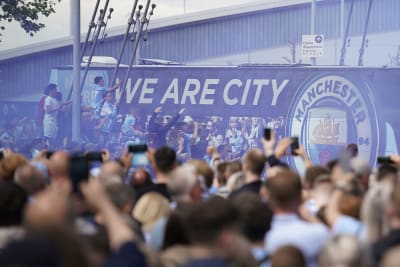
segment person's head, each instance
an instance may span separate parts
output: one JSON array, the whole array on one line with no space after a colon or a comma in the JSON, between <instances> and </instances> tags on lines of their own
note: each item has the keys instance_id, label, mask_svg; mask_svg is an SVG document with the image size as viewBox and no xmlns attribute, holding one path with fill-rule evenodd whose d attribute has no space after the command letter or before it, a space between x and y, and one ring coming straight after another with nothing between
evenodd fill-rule
<instances>
[{"instance_id":1,"label":"person's head","mask_svg":"<svg viewBox=\"0 0 400 267\"><path fill-rule=\"evenodd\" d=\"M34 229L44 229L53 226L66 225L73 226L73 218L72 207L69 196L69 191L61 186L55 185L47 188L35 195L35 200L29 203L25 211L24 223L25 223L27 227Z\"/></svg>"},{"instance_id":2,"label":"person's head","mask_svg":"<svg viewBox=\"0 0 400 267\"><path fill-rule=\"evenodd\" d=\"M46 184L46 178L42 172L38 169L30 164L26 164L17 168L14 174L14 182L26 190L29 195L33 195L35 194L44 188L45 188Z\"/></svg>"},{"instance_id":3,"label":"person's head","mask_svg":"<svg viewBox=\"0 0 400 267\"><path fill-rule=\"evenodd\" d=\"M302 189L301 182L300 178L298 174L290 170L282 170L274 176L270 177L266 180L266 186L268 193L269 202L271 206L274 211L279 210L287 211L292 212L296 212L301 202L301 197Z\"/></svg>"},{"instance_id":4,"label":"person's head","mask_svg":"<svg viewBox=\"0 0 400 267\"><path fill-rule=\"evenodd\" d=\"M398 174L398 170L395 166L388 164L382 164L384 165L380 165L378 169L377 178L376 180L379 182L380 181L384 181L389 180L387 181L395 182L397 179Z\"/></svg>"},{"instance_id":5,"label":"person's head","mask_svg":"<svg viewBox=\"0 0 400 267\"><path fill-rule=\"evenodd\" d=\"M150 233L154 225L158 220L168 215L170 212L169 202L167 198L160 194L155 192L148 192L143 195L137 202L134 207L132 213L133 218L138 221L143 225L143 230Z\"/></svg>"},{"instance_id":6,"label":"person's head","mask_svg":"<svg viewBox=\"0 0 400 267\"><path fill-rule=\"evenodd\" d=\"M131 211L133 207L134 199L134 193L132 189L128 186L124 184L110 184L105 187L105 190L110 199L115 206L121 213L126 214L130 214Z\"/></svg>"},{"instance_id":7,"label":"person's head","mask_svg":"<svg viewBox=\"0 0 400 267\"><path fill-rule=\"evenodd\" d=\"M98 173L98 178L101 183L105 185L114 184L120 184L124 183L124 171L122 167L118 162L114 161L107 161L101 165L99 175Z\"/></svg>"},{"instance_id":8,"label":"person's head","mask_svg":"<svg viewBox=\"0 0 400 267\"><path fill-rule=\"evenodd\" d=\"M57 93L57 85L55 84L49 84L48 87L48 95L54 98L56 97Z\"/></svg>"},{"instance_id":9,"label":"person's head","mask_svg":"<svg viewBox=\"0 0 400 267\"><path fill-rule=\"evenodd\" d=\"M362 250L359 242L355 236L347 235L335 235L332 239L328 240L322 248L317 258L318 266L323 267L356 267L363 266L362 254Z\"/></svg>"},{"instance_id":10,"label":"person's head","mask_svg":"<svg viewBox=\"0 0 400 267\"><path fill-rule=\"evenodd\" d=\"M188 202L197 201L201 200L203 193L205 189L203 184L205 182L200 180L203 178L197 174L196 169L193 165L187 163L183 165L178 167L174 171L170 173L168 180L167 186L170 193L173 199L178 202Z\"/></svg>"},{"instance_id":11,"label":"person's head","mask_svg":"<svg viewBox=\"0 0 400 267\"><path fill-rule=\"evenodd\" d=\"M185 227L182 213L181 209L186 207L181 207L178 209L174 209L169 216L165 226L164 236L162 244L162 250L165 250L176 245L189 245L190 241L187 233Z\"/></svg>"},{"instance_id":12,"label":"person's head","mask_svg":"<svg viewBox=\"0 0 400 267\"><path fill-rule=\"evenodd\" d=\"M69 159L70 157L67 151L58 151L51 155L51 156L49 160L49 172L52 180L53 179L67 179L69 176L69 166L70 168Z\"/></svg>"},{"instance_id":13,"label":"person's head","mask_svg":"<svg viewBox=\"0 0 400 267\"><path fill-rule=\"evenodd\" d=\"M238 122L234 121L232 123L231 121L229 125L231 130L234 134L238 129L239 125Z\"/></svg>"},{"instance_id":14,"label":"person's head","mask_svg":"<svg viewBox=\"0 0 400 267\"><path fill-rule=\"evenodd\" d=\"M153 184L153 182L150 174L146 169L142 168L138 168L132 173L130 181L130 185L134 190L138 190L141 188L145 187L145 186Z\"/></svg>"},{"instance_id":15,"label":"person's head","mask_svg":"<svg viewBox=\"0 0 400 267\"><path fill-rule=\"evenodd\" d=\"M299 249L294 246L290 245L286 245L281 247L272 254L271 259L271 267L307 267L305 258L303 254Z\"/></svg>"},{"instance_id":16,"label":"person's head","mask_svg":"<svg viewBox=\"0 0 400 267\"><path fill-rule=\"evenodd\" d=\"M346 146L346 150L352 158L353 157L357 157L358 155L358 145L354 143L351 143Z\"/></svg>"},{"instance_id":17,"label":"person's head","mask_svg":"<svg viewBox=\"0 0 400 267\"><path fill-rule=\"evenodd\" d=\"M112 92L108 91L106 91L103 95L103 100L106 102L112 102L113 98L113 96Z\"/></svg>"},{"instance_id":18,"label":"person's head","mask_svg":"<svg viewBox=\"0 0 400 267\"><path fill-rule=\"evenodd\" d=\"M260 117L252 117L251 120L252 125L255 126L259 124L260 122Z\"/></svg>"},{"instance_id":19,"label":"person's head","mask_svg":"<svg viewBox=\"0 0 400 267\"><path fill-rule=\"evenodd\" d=\"M45 88L44 93L45 95L49 95L50 93L50 91L54 91L57 92L57 85L53 83L51 83Z\"/></svg>"},{"instance_id":20,"label":"person's head","mask_svg":"<svg viewBox=\"0 0 400 267\"><path fill-rule=\"evenodd\" d=\"M231 242L230 236L233 232L235 224L238 218L238 212L230 201L219 197L213 197L204 202L197 202L192 204L185 213L184 219L187 231L191 241L193 244L202 246L215 247L222 242Z\"/></svg>"},{"instance_id":21,"label":"person's head","mask_svg":"<svg viewBox=\"0 0 400 267\"><path fill-rule=\"evenodd\" d=\"M266 159L264 154L261 150L257 149L253 149L248 152L244 155L242 163L243 163L243 170L245 173L250 172L251 174L259 176L260 178L264 168Z\"/></svg>"},{"instance_id":22,"label":"person's head","mask_svg":"<svg viewBox=\"0 0 400 267\"><path fill-rule=\"evenodd\" d=\"M253 243L258 243L264 241L265 234L269 231L271 227L271 223L273 214L271 209L267 203L262 201L261 197L252 193L244 192L241 193L233 199L233 203L239 213L239 220L241 233L243 234L246 239Z\"/></svg>"},{"instance_id":23,"label":"person's head","mask_svg":"<svg viewBox=\"0 0 400 267\"><path fill-rule=\"evenodd\" d=\"M0 227L6 226L21 225L23 216L23 211L28 199L28 194L24 189L10 181L6 182L0 180Z\"/></svg>"},{"instance_id":24,"label":"person's head","mask_svg":"<svg viewBox=\"0 0 400 267\"><path fill-rule=\"evenodd\" d=\"M228 177L228 180L226 184L226 189L229 191L227 192L232 192L239 189L246 184L246 179L245 174L241 171L234 173Z\"/></svg>"},{"instance_id":25,"label":"person's head","mask_svg":"<svg viewBox=\"0 0 400 267\"><path fill-rule=\"evenodd\" d=\"M13 153L3 158L0 162L0 180L8 181L12 181L16 170L19 167L29 163L29 161L22 155L17 153Z\"/></svg>"},{"instance_id":26,"label":"person's head","mask_svg":"<svg viewBox=\"0 0 400 267\"><path fill-rule=\"evenodd\" d=\"M194 159L189 161L188 160L188 164L192 165L195 167L197 174L198 175L202 176L204 179L205 184L209 189L212 185L214 176L214 173L211 167L203 160Z\"/></svg>"},{"instance_id":27,"label":"person's head","mask_svg":"<svg viewBox=\"0 0 400 267\"><path fill-rule=\"evenodd\" d=\"M167 174L173 170L177 165L176 157L176 153L172 148L165 146L157 149L154 154L154 164L157 172Z\"/></svg>"},{"instance_id":28,"label":"person's head","mask_svg":"<svg viewBox=\"0 0 400 267\"><path fill-rule=\"evenodd\" d=\"M314 187L315 182L318 177L319 176L323 174L329 174L329 170L323 166L315 165L316 166L312 166L306 169L306 171L304 175L304 180L306 189L313 189Z\"/></svg>"},{"instance_id":29,"label":"person's head","mask_svg":"<svg viewBox=\"0 0 400 267\"><path fill-rule=\"evenodd\" d=\"M96 76L94 80L94 83L99 85L104 86L104 80L102 76Z\"/></svg>"},{"instance_id":30,"label":"person's head","mask_svg":"<svg viewBox=\"0 0 400 267\"><path fill-rule=\"evenodd\" d=\"M220 186L222 186L226 184L227 182L228 177L227 177L225 172L226 172L227 167L229 164L228 160L223 162L219 163L216 168L216 174L217 180Z\"/></svg>"}]
</instances>

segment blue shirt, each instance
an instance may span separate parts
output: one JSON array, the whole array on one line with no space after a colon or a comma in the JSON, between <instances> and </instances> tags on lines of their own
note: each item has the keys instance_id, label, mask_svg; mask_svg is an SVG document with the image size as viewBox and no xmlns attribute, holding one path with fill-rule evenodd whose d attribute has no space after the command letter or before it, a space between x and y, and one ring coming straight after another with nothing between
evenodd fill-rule
<instances>
[{"instance_id":1,"label":"blue shirt","mask_svg":"<svg viewBox=\"0 0 400 267\"><path fill-rule=\"evenodd\" d=\"M364 230L364 226L362 222L352 217L344 215L341 215L335 222L332 228L332 232L339 235L343 234L347 234L356 236L361 238Z\"/></svg>"},{"instance_id":2,"label":"blue shirt","mask_svg":"<svg viewBox=\"0 0 400 267\"><path fill-rule=\"evenodd\" d=\"M96 114L99 114L101 110L101 108L104 102L103 97L104 93L108 90L103 86L101 86L97 84L96 83L94 88L95 92L95 99L93 104L92 102L92 107L96 109L95 110Z\"/></svg>"},{"instance_id":3,"label":"blue shirt","mask_svg":"<svg viewBox=\"0 0 400 267\"><path fill-rule=\"evenodd\" d=\"M271 255L280 247L286 245L293 245L302 251L307 261L308 266L315 266L315 259L321 248L329 237L330 235L327 227L321 224L310 223L300 219L298 215L294 214L277 214L279 215L274 215L271 226L271 230L266 234L265 241L266 252Z\"/></svg>"},{"instance_id":4,"label":"blue shirt","mask_svg":"<svg viewBox=\"0 0 400 267\"><path fill-rule=\"evenodd\" d=\"M106 121L103 126L101 130L104 133L110 133L113 121L115 119L116 113L116 107L115 105L108 102L105 102L101 109L101 111L100 116L104 118L105 118Z\"/></svg>"},{"instance_id":5,"label":"blue shirt","mask_svg":"<svg viewBox=\"0 0 400 267\"><path fill-rule=\"evenodd\" d=\"M133 115L129 114L127 115L126 116L122 126L122 133L127 136L131 136L130 137L134 136L134 134L132 128L136 123L136 119Z\"/></svg>"}]
</instances>

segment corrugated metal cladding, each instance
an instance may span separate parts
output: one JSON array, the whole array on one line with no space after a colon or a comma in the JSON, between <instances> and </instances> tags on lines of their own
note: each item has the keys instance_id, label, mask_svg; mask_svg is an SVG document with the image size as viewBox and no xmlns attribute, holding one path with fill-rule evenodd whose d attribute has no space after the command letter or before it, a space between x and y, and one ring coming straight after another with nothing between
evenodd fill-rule
<instances>
[{"instance_id":1,"label":"corrugated metal cladding","mask_svg":"<svg viewBox=\"0 0 400 267\"><path fill-rule=\"evenodd\" d=\"M211 57L219 56L251 50L285 45L290 41L300 42L302 33L310 33L310 4L299 5L230 17L194 23L151 33L151 39L141 47L142 57L159 58L182 62ZM400 28L400 21L397 14L400 10L400 0L374 0L368 29L369 33L395 30ZM340 32L340 0L330 0L317 3L315 32L324 34L327 39L339 38ZM355 0L352 19L350 25L350 35L361 35L364 30L369 0ZM346 20L351 1L347 0L345 4Z\"/></svg>"},{"instance_id":2,"label":"corrugated metal cladding","mask_svg":"<svg viewBox=\"0 0 400 267\"><path fill-rule=\"evenodd\" d=\"M310 4L303 4L214 19L154 30L150 34L147 42L142 43L139 57L148 58L157 58L181 62L220 56L247 51L287 45L289 40L299 42L303 33L309 33L310 23ZM69 46L6 60L0 62L0 100L12 97L41 92L48 82L51 68L60 65L72 64L72 47ZM400 29L400 20L398 16L400 9L400 0L374 0L368 32L371 33L392 31ZM340 0L328 0L321 2L317 2L316 32L323 33L327 39L339 38L340 28ZM355 0L353 16L350 26L350 35L361 35L363 31L369 0ZM122 36L110 38L96 47L95 55L101 55L117 57L119 52ZM129 60L129 53L132 49L132 43L128 44L122 63L128 64ZM346 0L346 19L351 0ZM90 54L88 49L86 54Z\"/></svg>"}]
</instances>

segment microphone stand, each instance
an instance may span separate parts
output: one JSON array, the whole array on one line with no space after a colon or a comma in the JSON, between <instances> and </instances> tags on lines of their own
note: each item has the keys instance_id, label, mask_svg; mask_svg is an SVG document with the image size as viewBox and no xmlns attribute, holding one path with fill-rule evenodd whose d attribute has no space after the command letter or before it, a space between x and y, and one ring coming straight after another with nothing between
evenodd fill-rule
<instances>
[{"instance_id":1,"label":"microphone stand","mask_svg":"<svg viewBox=\"0 0 400 267\"><path fill-rule=\"evenodd\" d=\"M87 45L88 45L90 36L92 31L96 26L96 24L94 23L100 2L100 0L97 0L95 6L94 10L92 14L91 20L89 24L88 29L83 46L81 50L80 57L80 61L82 61ZM68 94L67 100L69 101L71 99L72 95L73 85L71 84Z\"/></svg>"},{"instance_id":2,"label":"microphone stand","mask_svg":"<svg viewBox=\"0 0 400 267\"><path fill-rule=\"evenodd\" d=\"M115 82L117 73L119 69L119 68L126 45L129 35L130 30L133 24L133 28L135 28L137 19L136 21L134 18L135 14L135 12L138 2L138 0L135 0L134 4L131 11L130 18L129 16L127 27L125 32L124 37L122 44L120 48L119 55L118 57L116 66L112 76L111 83L109 84L113 85ZM143 6L139 6L139 13L142 7Z\"/></svg>"},{"instance_id":3,"label":"microphone stand","mask_svg":"<svg viewBox=\"0 0 400 267\"><path fill-rule=\"evenodd\" d=\"M141 18L140 25L136 35L133 52L131 56L127 72L123 81L123 85L121 93L117 103L117 106L119 106L121 100L126 90L127 83L129 78L136 55L137 51L141 38L140 38L143 31L144 25L149 23L151 17L147 18L147 15L149 8L151 0L147 0L146 6L143 14ZM153 14L153 11L156 6L155 4L152 4L152 11L149 13Z\"/></svg>"},{"instance_id":4,"label":"microphone stand","mask_svg":"<svg viewBox=\"0 0 400 267\"><path fill-rule=\"evenodd\" d=\"M354 0L352 0L349 12L346 28L345 35L343 41L342 47L341 49L340 66L343 66L345 61L346 45L347 40L348 36L351 19L353 11L354 4Z\"/></svg>"},{"instance_id":5,"label":"microphone stand","mask_svg":"<svg viewBox=\"0 0 400 267\"><path fill-rule=\"evenodd\" d=\"M368 8L366 21L364 29L363 37L361 45L359 52L359 57L358 66L363 66L363 61L364 49L366 36L369 22L371 12L372 2L374 0L370 0Z\"/></svg>"},{"instance_id":6,"label":"microphone stand","mask_svg":"<svg viewBox=\"0 0 400 267\"><path fill-rule=\"evenodd\" d=\"M85 82L91 63L95 48L100 34L103 27L105 26L104 19L106 13L107 7L108 9L109 0L106 0L103 10L100 10L100 17L99 15L96 31L93 40L93 44L91 49L90 52L86 67L85 66L85 71L81 82L80 91L81 92L84 86Z\"/></svg>"},{"instance_id":7,"label":"microphone stand","mask_svg":"<svg viewBox=\"0 0 400 267\"><path fill-rule=\"evenodd\" d=\"M105 38L107 37L107 33L105 32L108 22L111 18L111 15L114 10L115 9L111 8L109 10L109 16L108 14L107 19L104 25L103 30L102 36L100 41L101 45L103 43Z\"/></svg>"}]
</instances>

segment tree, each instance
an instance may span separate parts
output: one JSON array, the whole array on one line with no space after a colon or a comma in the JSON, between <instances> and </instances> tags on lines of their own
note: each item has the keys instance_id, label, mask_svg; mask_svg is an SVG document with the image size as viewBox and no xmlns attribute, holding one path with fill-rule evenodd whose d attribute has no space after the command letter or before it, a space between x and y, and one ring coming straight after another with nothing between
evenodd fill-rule
<instances>
[{"instance_id":1,"label":"tree","mask_svg":"<svg viewBox=\"0 0 400 267\"><path fill-rule=\"evenodd\" d=\"M4 21L12 22L13 21L19 22L21 27L25 30L25 32L32 36L41 29L45 27L44 24L39 22L39 16L42 15L48 17L50 14L55 13L54 5L62 0L0 0L0 23L2 24L0 27L1 30L5 30ZM0 36L2 36L1 32Z\"/></svg>"}]
</instances>

